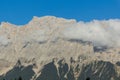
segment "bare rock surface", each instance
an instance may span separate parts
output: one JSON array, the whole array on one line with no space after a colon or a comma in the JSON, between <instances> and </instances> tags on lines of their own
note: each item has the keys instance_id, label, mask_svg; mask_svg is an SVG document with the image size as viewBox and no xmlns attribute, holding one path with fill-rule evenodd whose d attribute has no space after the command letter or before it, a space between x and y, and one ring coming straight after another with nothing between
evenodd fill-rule
<instances>
[{"instance_id":1,"label":"bare rock surface","mask_svg":"<svg viewBox=\"0 0 120 80\"><path fill-rule=\"evenodd\" d=\"M59 18L52 16L46 16L44 17L33 17L33 18L28 24L21 26L14 25L10 23L2 22L0 26L0 71L2 78L0 79L4 78L8 79L9 78L13 79L13 75L18 74L20 74L15 76L17 79L20 76L23 76L25 80L49 80L47 79L47 77L44 79L45 73L48 77L48 75L49 74L56 76L56 78L54 79L51 76L49 79L50 80L69 80L71 74L71 80L85 80L85 78L90 77L94 80L109 80L113 78L113 80L119 80L120 74L120 66L116 64L116 63L120 61L120 50L119 45L117 46L110 46L115 44L108 45L104 44L106 46L104 47L103 48L103 44L99 45L98 44L99 40L96 40L97 44L90 40L85 39L81 39L81 36L78 40L75 36L71 35L71 27L81 26L82 24L73 19L69 19ZM27 75L27 72L26 73L26 76L31 75L30 76L25 78L25 75L21 75L26 72L23 72L26 71L32 73ZM106 28L108 22L99 22ZM51 69L55 70L55 73L49 72L50 68ZM69 37L70 35L74 37L73 38ZM101 78L100 77L101 75L105 75ZM60 70L64 72L61 73ZM94 73L93 75L89 73ZM76 68L78 69L76 72ZM82 35L82 33L79 34ZM107 77L104 76L106 75Z\"/></svg>"}]
</instances>

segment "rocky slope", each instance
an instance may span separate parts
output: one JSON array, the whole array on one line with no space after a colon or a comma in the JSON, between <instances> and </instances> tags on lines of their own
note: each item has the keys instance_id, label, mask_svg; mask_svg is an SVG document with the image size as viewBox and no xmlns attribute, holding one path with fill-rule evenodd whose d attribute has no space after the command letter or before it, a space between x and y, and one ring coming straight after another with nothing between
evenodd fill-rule
<instances>
[{"instance_id":1,"label":"rocky slope","mask_svg":"<svg viewBox=\"0 0 120 80\"><path fill-rule=\"evenodd\" d=\"M24 80L87 80L85 79L89 78L92 80L120 80L120 53L120 49L117 45L117 47L99 46L90 41L85 41L81 39L71 38L67 35L66 31L69 27L73 27L77 24L76 20L71 19L71 20L64 19L51 16L46 16L44 17L40 17L42 18L35 17L27 24L22 26L18 26L8 23L2 22L0 26L0 75L0 80L4 79L9 80L13 79L17 79L21 76Z\"/></svg>"},{"instance_id":2,"label":"rocky slope","mask_svg":"<svg viewBox=\"0 0 120 80\"><path fill-rule=\"evenodd\" d=\"M85 61L81 61L83 62L73 60L71 56L70 63L68 63L70 64L66 63L65 59L58 60L55 58L50 62L44 65L43 68L37 67L39 66L35 63L29 64L28 66L28 62L26 67L25 64L21 64L21 62L19 59L18 61L14 67L6 73L5 74L0 76L0 80L4 80L2 79L9 80L14 80L14 79L18 80L20 76L23 80L86 80L88 78L91 80L120 80L120 76L118 72L117 71L116 65L109 62L103 61L92 61L88 63L89 62L85 63L82 63ZM37 72L34 71L38 70L37 71Z\"/></svg>"}]
</instances>

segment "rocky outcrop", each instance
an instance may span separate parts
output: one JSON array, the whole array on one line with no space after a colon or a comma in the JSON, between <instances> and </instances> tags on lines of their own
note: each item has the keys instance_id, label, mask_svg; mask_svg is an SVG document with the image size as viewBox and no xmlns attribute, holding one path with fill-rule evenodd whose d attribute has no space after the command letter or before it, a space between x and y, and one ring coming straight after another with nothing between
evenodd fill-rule
<instances>
[{"instance_id":1,"label":"rocky outcrop","mask_svg":"<svg viewBox=\"0 0 120 80\"><path fill-rule=\"evenodd\" d=\"M120 79L120 68L119 64L120 58L120 49L117 45L117 47L108 47L107 45L103 46L101 43L99 47L96 43L90 40L76 39L76 37L71 35L73 38L69 37L68 35L72 30L68 28L76 26L76 28L83 25L82 21L81 24L76 22L77 21L72 19L70 20L64 19L51 16L47 16L43 17L40 17L42 18L35 17L27 24L22 26L18 26L8 23L2 22L0 26L0 71L1 79L17 79L21 77L25 80L86 80L84 79L89 78L92 80L115 80ZM100 21L101 25L107 26L105 25L105 23ZM99 41L101 40L96 39ZM112 42L111 45L113 45ZM107 29L106 27L104 28ZM15 62L18 61L17 63Z\"/></svg>"},{"instance_id":2,"label":"rocky outcrop","mask_svg":"<svg viewBox=\"0 0 120 80\"><path fill-rule=\"evenodd\" d=\"M16 79L16 80L20 77L24 80L86 80L88 78L91 80L119 80L120 78L120 74L119 76L116 70L116 65L113 64L109 62L101 61L95 61L89 62L85 64L84 62L76 61L72 58L69 60L69 63L66 63L65 59L58 60L54 59L53 60L53 61L45 65L44 65L42 69L39 69L41 68L35 65L37 64L33 63L26 66L23 65L19 59L15 66L4 75L3 74L0 78L0 80L4 79L7 80ZM36 68L41 71L38 71L36 74L34 70Z\"/></svg>"},{"instance_id":3,"label":"rocky outcrop","mask_svg":"<svg viewBox=\"0 0 120 80\"><path fill-rule=\"evenodd\" d=\"M5 73L7 74L2 75L0 78L0 80L4 80L2 79L8 80L12 80L19 79L20 76L23 80L30 80L35 73L33 70L34 65L30 65L26 66L22 65L20 61L18 59L18 61L14 67L10 70L7 72Z\"/></svg>"}]
</instances>

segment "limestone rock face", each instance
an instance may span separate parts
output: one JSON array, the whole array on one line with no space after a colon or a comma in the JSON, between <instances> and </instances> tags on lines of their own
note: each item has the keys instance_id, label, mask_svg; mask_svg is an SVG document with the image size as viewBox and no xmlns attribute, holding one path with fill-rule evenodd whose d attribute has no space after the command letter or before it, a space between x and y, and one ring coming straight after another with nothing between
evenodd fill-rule
<instances>
[{"instance_id":1,"label":"limestone rock face","mask_svg":"<svg viewBox=\"0 0 120 80\"><path fill-rule=\"evenodd\" d=\"M69 57L74 55L75 54L76 54L77 58L80 53L93 53L93 46L90 44L81 44L75 41L74 42L66 40L64 37L63 31L68 27L73 25L77 22L74 20L68 20L61 18L59 18L47 16L46 17L38 18L39 17L34 17L32 21L30 21L27 25L21 26L16 27L15 25L8 23L1 23L0 36L0 45L1 43L0 50L0 59L4 59L9 61L11 62L15 62L20 58L32 59L35 58L37 62L46 61L44 60L48 61L52 59L51 58L57 57L58 58L67 56L69 59ZM87 50L85 50L83 49L87 47ZM68 57L68 55L69 55L71 56Z\"/></svg>"},{"instance_id":2,"label":"limestone rock face","mask_svg":"<svg viewBox=\"0 0 120 80\"><path fill-rule=\"evenodd\" d=\"M21 26L17 26L9 23L3 22L1 23L0 28L0 71L1 79L5 78L6 79L13 79L14 74L16 79L20 76L22 77L26 80L30 79L31 80L48 80L49 77L49 79L50 80L67 80L65 79L72 80L83 80L88 77L91 77L92 79L103 80L111 79L116 80L119 78L120 72L120 67L116 63L120 61L120 56L119 51L120 51L119 47L110 48L106 48L105 50L100 49L100 51L95 51L95 47L93 43L89 41L85 41L76 39L71 39L67 37L66 32L65 32L67 28L76 26L77 23L76 20L71 19L69 20L52 16L46 16L41 18L37 17L33 17L33 18L28 24ZM102 75L107 75L101 78L100 79L101 74ZM55 76L54 79L48 75ZM90 73L91 73L95 74L94 75L93 77ZM56 72L52 72L51 70L52 69ZM107 74L103 73L105 70ZM108 69L112 70L107 72ZM25 78L25 76L30 76L28 77ZM30 70L30 74L28 74L29 72ZM48 77L44 77L44 76L48 76ZM25 73L25 75L22 74ZM15 75L18 74L20 75Z\"/></svg>"}]
</instances>

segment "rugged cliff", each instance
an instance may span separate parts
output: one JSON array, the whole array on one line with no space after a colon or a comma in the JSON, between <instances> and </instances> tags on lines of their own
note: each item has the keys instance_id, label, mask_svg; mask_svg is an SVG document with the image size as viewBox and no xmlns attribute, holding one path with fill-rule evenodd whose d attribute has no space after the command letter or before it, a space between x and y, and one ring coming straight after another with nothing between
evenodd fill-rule
<instances>
[{"instance_id":1,"label":"rugged cliff","mask_svg":"<svg viewBox=\"0 0 120 80\"><path fill-rule=\"evenodd\" d=\"M20 77L24 80L86 80L88 78L91 80L119 80L120 78L120 76L118 72L116 67L117 67L116 65L109 62L103 61L94 61L88 62L80 61L78 58L78 61L76 61L71 57L70 61L69 62L71 63L66 63L65 59L64 58L60 60L59 60L56 58L52 59L54 60L46 64L41 68L35 63L30 63L32 64L27 63L26 67L24 62L24 64L23 65L19 59L15 66L3 75L1 75L0 80L4 80L2 79L8 80L12 80L16 79L16 80Z\"/></svg>"},{"instance_id":2,"label":"rugged cliff","mask_svg":"<svg viewBox=\"0 0 120 80\"><path fill-rule=\"evenodd\" d=\"M114 42L109 45L107 44L112 41L105 42L99 42L104 39L99 40L95 40L95 42L90 39L92 38L88 36L83 38L84 34L83 33L79 33L80 38L76 38L76 36L71 35L72 27L78 27L78 25L82 28L83 23L79 23L72 19L70 20L55 17L51 16L44 16L46 17L37 18L39 17L34 17L28 24L21 26L17 26L9 23L3 22L1 23L0 28L0 76L1 74L0 80L4 79L9 80L21 77L25 80L87 80L85 79L89 78L92 80L119 80L120 78L120 67L119 63L120 59L120 56L119 51L120 53L119 44L118 46L114 46L116 41L112 40ZM98 23L105 28L106 31L106 25L110 21L106 22L108 21L104 22L100 22ZM88 39L87 37L89 37L89 41ZM109 27L108 24L107 27ZM80 36L83 35L82 37Z\"/></svg>"}]
</instances>

